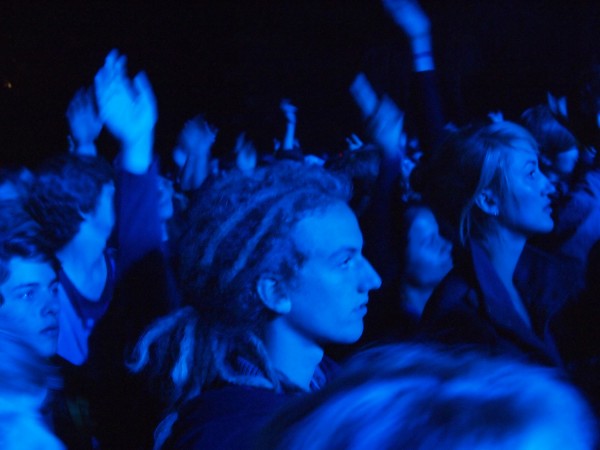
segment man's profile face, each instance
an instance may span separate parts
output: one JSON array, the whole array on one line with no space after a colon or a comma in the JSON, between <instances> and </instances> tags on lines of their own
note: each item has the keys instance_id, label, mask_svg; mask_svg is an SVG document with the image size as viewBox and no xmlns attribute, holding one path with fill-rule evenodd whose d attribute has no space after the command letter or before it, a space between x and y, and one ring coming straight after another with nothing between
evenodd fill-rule
<instances>
[{"instance_id":1,"label":"man's profile face","mask_svg":"<svg viewBox=\"0 0 600 450\"><path fill-rule=\"evenodd\" d=\"M362 254L363 239L355 216L348 206L340 202L333 205L323 211L317 212L301 220L293 229L292 237L299 251L306 255L306 259L288 288L291 304L291 311L284 317L290 327L306 340L321 345L329 343L352 343L359 339L363 330L363 318L366 313L369 291L379 288L382 280Z\"/></svg>"},{"instance_id":2,"label":"man's profile face","mask_svg":"<svg viewBox=\"0 0 600 450\"><path fill-rule=\"evenodd\" d=\"M56 273L50 263L39 260L24 259L20 257L14 257L8 265L10 275L6 281L0 286L3 302L0 306L0 329L10 332L20 337L38 351L42 356L50 357L56 354L59 325L58 320L59 305L57 294L58 281Z\"/></svg>"}]
</instances>

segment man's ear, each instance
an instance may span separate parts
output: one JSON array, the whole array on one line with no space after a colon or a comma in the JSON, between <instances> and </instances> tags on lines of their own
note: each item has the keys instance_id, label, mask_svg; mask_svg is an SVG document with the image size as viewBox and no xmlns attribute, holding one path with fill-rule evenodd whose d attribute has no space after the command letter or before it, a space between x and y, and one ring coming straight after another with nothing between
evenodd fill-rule
<instances>
[{"instance_id":1,"label":"man's ear","mask_svg":"<svg viewBox=\"0 0 600 450\"><path fill-rule=\"evenodd\" d=\"M257 282L257 291L260 298L264 305L270 310L279 314L286 314L290 312L292 306L291 301L282 283L278 278L271 275L262 275Z\"/></svg>"},{"instance_id":2,"label":"man's ear","mask_svg":"<svg viewBox=\"0 0 600 450\"><path fill-rule=\"evenodd\" d=\"M485 213L492 216L498 216L500 211L499 210L500 208L498 196L490 189L484 189L479 193L475 199L476 205Z\"/></svg>"}]
</instances>

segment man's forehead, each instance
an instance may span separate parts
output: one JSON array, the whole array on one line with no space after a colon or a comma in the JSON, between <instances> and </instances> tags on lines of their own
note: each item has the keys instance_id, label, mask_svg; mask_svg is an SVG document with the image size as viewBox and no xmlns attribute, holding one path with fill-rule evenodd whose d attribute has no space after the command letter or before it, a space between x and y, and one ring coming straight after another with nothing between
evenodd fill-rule
<instances>
[{"instance_id":1,"label":"man's forehead","mask_svg":"<svg viewBox=\"0 0 600 450\"><path fill-rule=\"evenodd\" d=\"M19 257L14 257L9 262L8 267L9 275L4 284L8 284L15 285L20 284L42 282L49 281L56 278L56 271L50 262L41 258L35 259L30 259Z\"/></svg>"},{"instance_id":2,"label":"man's forehead","mask_svg":"<svg viewBox=\"0 0 600 450\"><path fill-rule=\"evenodd\" d=\"M362 248L362 236L356 218L348 206L341 202L326 209L307 216L298 222L291 233L298 248L306 254L316 254L324 256L328 256L340 250Z\"/></svg>"}]
</instances>

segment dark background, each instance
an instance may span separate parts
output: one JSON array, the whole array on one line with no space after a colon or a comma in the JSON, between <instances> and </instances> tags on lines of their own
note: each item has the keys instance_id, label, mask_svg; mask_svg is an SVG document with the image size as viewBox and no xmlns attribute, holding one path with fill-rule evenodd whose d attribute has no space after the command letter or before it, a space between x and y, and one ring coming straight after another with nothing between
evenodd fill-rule
<instances>
[{"instance_id":1,"label":"dark background","mask_svg":"<svg viewBox=\"0 0 600 450\"><path fill-rule=\"evenodd\" d=\"M385 15L377 0L349 0L197 1L192 4L132 2L90 2L69 0L52 2L8 1L0 2L0 139L1 163L25 163L31 165L45 156L66 149L67 128L64 113L71 97L80 86L90 85L108 50L117 48L127 55L130 75L144 69L148 73L158 100L157 150L164 158L175 143L178 130L186 119L202 111L220 130L216 153L227 152L237 131L248 130L260 147L269 150L273 136L283 134L282 118L278 108L281 97L290 98L299 108L298 136L306 149L316 152L337 150L344 146L344 137L353 131L361 132L359 118L347 89L357 70L366 71L380 92L389 92L401 105L405 104L410 63L404 38ZM438 76L448 118L459 124L492 109L503 109L507 118L515 118L526 107L544 100L546 89L562 94L574 89L580 73L598 52L600 40L600 2L576 0L561 2L542 0L423 0L422 4L432 20Z\"/></svg>"}]
</instances>

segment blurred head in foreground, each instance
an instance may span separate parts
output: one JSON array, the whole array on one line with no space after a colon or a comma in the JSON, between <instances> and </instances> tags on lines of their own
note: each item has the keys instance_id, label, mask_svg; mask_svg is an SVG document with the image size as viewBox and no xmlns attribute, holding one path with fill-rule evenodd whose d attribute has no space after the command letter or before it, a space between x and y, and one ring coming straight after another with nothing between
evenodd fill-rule
<instances>
[{"instance_id":1,"label":"blurred head in foreground","mask_svg":"<svg viewBox=\"0 0 600 450\"><path fill-rule=\"evenodd\" d=\"M339 450L372 448L383 449L509 450L526 449L593 449L596 441L595 421L585 402L578 392L549 369L524 365L510 360L485 358L475 353L455 353L424 346L390 345L369 350L352 359L342 376L323 390L292 405L273 419L259 445L261 449Z\"/></svg>"}]
</instances>

